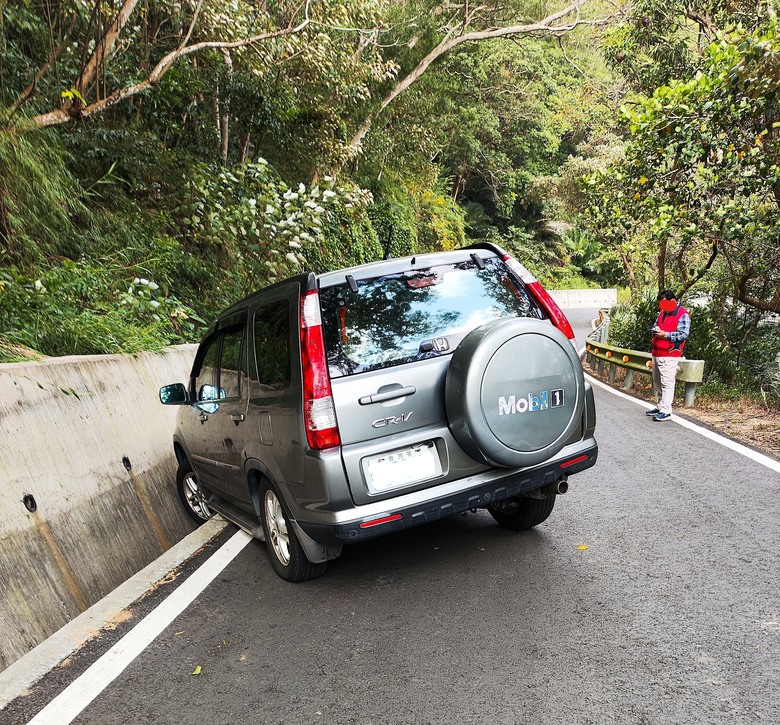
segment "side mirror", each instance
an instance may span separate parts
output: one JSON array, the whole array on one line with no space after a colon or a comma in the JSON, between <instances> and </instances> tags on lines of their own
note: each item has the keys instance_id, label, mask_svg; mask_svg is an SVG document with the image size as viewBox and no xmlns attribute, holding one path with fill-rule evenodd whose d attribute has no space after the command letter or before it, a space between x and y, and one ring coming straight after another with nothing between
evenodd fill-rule
<instances>
[{"instance_id":1,"label":"side mirror","mask_svg":"<svg viewBox=\"0 0 780 725\"><path fill-rule=\"evenodd\" d=\"M165 405L177 405L186 404L188 400L187 390L184 384L179 383L164 386L160 388L159 395L161 403Z\"/></svg>"}]
</instances>

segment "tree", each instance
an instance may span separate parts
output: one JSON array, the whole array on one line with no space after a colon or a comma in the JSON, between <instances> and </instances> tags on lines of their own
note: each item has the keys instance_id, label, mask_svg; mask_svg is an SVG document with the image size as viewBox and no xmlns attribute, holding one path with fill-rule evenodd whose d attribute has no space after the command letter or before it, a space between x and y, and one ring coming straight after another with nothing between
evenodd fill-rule
<instances>
[{"instance_id":1,"label":"tree","mask_svg":"<svg viewBox=\"0 0 780 725\"><path fill-rule=\"evenodd\" d=\"M714 272L726 279L737 300L765 312L780 312L780 227L778 209L780 202L780 112L780 26L772 21L760 32L734 31L709 45L694 76L660 87L655 93L623 108L630 132L624 161L591 181L597 197L596 208L603 214L616 207L631 229L632 223L642 224L656 244L659 286L677 285L683 293Z\"/></svg>"}]
</instances>

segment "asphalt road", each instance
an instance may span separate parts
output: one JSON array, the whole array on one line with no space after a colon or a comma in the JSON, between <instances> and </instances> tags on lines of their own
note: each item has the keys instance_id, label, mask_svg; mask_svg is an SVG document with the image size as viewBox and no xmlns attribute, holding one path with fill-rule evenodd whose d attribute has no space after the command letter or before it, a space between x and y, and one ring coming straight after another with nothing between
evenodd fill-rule
<instances>
[{"instance_id":1,"label":"asphalt road","mask_svg":"<svg viewBox=\"0 0 780 725\"><path fill-rule=\"evenodd\" d=\"M322 579L292 586L274 575L262 545L251 541L202 593L73 722L82 724L143 723L370 723L685 724L780 723L780 581L777 564L780 475L680 425L650 421L639 404L596 387L600 460L594 468L571 478L569 493L558 498L551 518L533 531L515 534L501 529L482 511L347 548ZM132 609L133 618L116 632L106 634L0 714L3 725L25 722L170 592L166 586ZM196 560L177 582L203 562Z\"/></svg>"}]
</instances>

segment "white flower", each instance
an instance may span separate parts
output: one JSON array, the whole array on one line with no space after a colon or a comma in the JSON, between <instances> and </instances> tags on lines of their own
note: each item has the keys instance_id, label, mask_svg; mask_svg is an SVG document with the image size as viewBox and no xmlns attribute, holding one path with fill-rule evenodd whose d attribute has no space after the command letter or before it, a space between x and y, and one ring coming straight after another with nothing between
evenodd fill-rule
<instances>
[{"instance_id":1,"label":"white flower","mask_svg":"<svg viewBox=\"0 0 780 725\"><path fill-rule=\"evenodd\" d=\"M265 212L267 215L271 215L275 212L275 208L270 205L266 205Z\"/></svg>"},{"instance_id":2,"label":"white flower","mask_svg":"<svg viewBox=\"0 0 780 725\"><path fill-rule=\"evenodd\" d=\"M298 260L294 254L293 253L289 253L285 255L285 258L290 262L294 264L298 264Z\"/></svg>"},{"instance_id":3,"label":"white flower","mask_svg":"<svg viewBox=\"0 0 780 725\"><path fill-rule=\"evenodd\" d=\"M298 189L298 193L300 194L304 194L305 192L305 185L302 183L300 183Z\"/></svg>"},{"instance_id":4,"label":"white flower","mask_svg":"<svg viewBox=\"0 0 780 725\"><path fill-rule=\"evenodd\" d=\"M338 195L334 192L330 190L325 190L322 195L324 200L327 200L333 197L337 196Z\"/></svg>"},{"instance_id":5,"label":"white flower","mask_svg":"<svg viewBox=\"0 0 780 725\"><path fill-rule=\"evenodd\" d=\"M159 307L160 307L160 303L156 300L150 300L149 303L150 306L155 309Z\"/></svg>"}]
</instances>

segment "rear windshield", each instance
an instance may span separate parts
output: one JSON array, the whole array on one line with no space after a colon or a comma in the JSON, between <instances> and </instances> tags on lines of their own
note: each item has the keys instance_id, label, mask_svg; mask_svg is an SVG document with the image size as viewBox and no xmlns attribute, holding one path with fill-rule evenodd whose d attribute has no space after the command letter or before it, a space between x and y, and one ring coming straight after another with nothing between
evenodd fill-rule
<instances>
[{"instance_id":1,"label":"rear windshield","mask_svg":"<svg viewBox=\"0 0 780 725\"><path fill-rule=\"evenodd\" d=\"M320 293L325 340L331 377L339 377L451 353L468 332L490 320L508 317L546 318L519 280L500 259L485 259L483 269L472 261L447 264L359 281L355 292L346 283L322 289Z\"/></svg>"}]
</instances>

